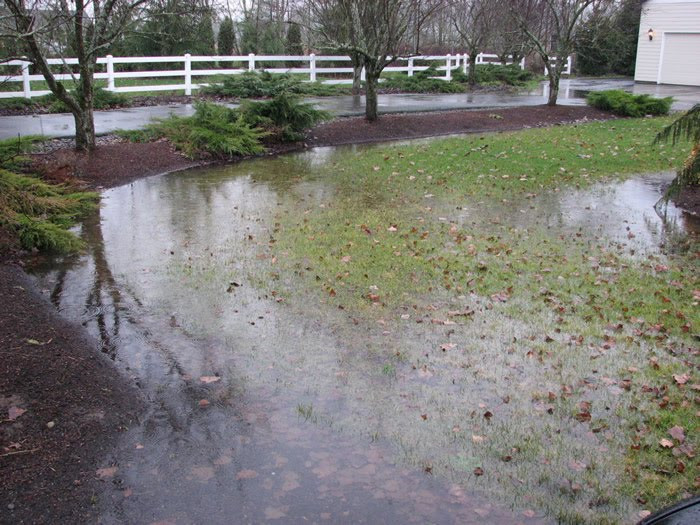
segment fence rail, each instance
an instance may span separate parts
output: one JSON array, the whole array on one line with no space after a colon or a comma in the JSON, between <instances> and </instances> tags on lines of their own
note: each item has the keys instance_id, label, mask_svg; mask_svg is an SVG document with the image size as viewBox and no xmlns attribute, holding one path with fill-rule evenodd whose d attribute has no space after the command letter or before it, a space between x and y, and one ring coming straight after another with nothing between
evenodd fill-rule
<instances>
[{"instance_id":1,"label":"fence rail","mask_svg":"<svg viewBox=\"0 0 700 525\"><path fill-rule=\"evenodd\" d=\"M349 62L351 57L312 54L295 56L277 55L201 56L187 54L183 56L149 57L114 57L110 55L98 58L97 63L104 70L95 73L95 80L106 80L107 90L119 93L128 93L162 91L184 91L186 95L209 84L193 81L193 76L197 78L241 74L248 71L267 71L274 74L284 73L308 75L308 82L320 81L327 84L337 84L352 83L352 78L321 78L328 75L352 75L353 67L337 67L336 63L328 67L320 67L325 62ZM418 56L398 58L395 62L402 65L393 65L385 68L384 72L404 72L411 77L417 72L426 70L430 66L418 64L428 62L444 62L435 69L444 75L437 77L449 81L455 68L460 68L466 74L469 66L469 54ZM47 95L51 91L32 89L31 82L44 81L43 75L30 73L31 61L13 60L0 63L0 67L13 67L19 70L19 74L0 75L0 84L11 83L22 83L22 90L0 92L0 98L29 98ZM184 83L128 86L117 85L119 80L139 78L183 78ZM157 64L182 64L181 68L145 71L118 71L118 65ZM489 64L502 65L497 55L480 53L476 58L476 65ZM66 67L78 65L78 60L73 58L61 59L48 59L48 65ZM56 80L77 80L80 74L69 72L55 73ZM211 69L192 69L194 63L212 63L215 67ZM571 57L568 58L565 74L571 74ZM283 62L286 67L270 67L269 63ZM519 66L525 69L525 59L521 59ZM239 67L216 67L222 64ZM289 66L297 61L301 67ZM364 69L361 80L365 79Z\"/></svg>"}]
</instances>

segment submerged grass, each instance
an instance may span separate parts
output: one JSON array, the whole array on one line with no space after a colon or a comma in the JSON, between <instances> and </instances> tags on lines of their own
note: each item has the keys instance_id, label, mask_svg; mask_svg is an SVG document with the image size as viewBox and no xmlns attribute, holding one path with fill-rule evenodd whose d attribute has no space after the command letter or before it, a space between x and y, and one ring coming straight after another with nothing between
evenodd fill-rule
<instances>
[{"instance_id":1,"label":"submerged grass","mask_svg":"<svg viewBox=\"0 0 700 525\"><path fill-rule=\"evenodd\" d=\"M392 345L387 337L377 342L378 375L402 377L420 372L434 384L469 391L468 383L496 392L512 392L499 408L511 419L484 426L483 409L461 416L449 394L422 386L432 400L432 445L425 443L419 430L403 433L398 441L407 461L419 465L428 461L435 472L460 479L479 465L495 475L507 490L565 523L629 521L641 509L655 509L696 491L698 441L694 384L697 351L692 334L698 331L697 295L700 283L696 243L690 238L675 253L636 253L631 230L625 243L585 229L551 231L549 220L536 209L549 197L629 174L668 170L682 157L684 147L651 147L654 136L669 120L661 118L602 122L477 137L434 140L422 145L392 145L346 153L314 175L334 187L333 195L279 211L270 247L275 260L273 284L293 301L303 283L321 302L339 307L363 326L417 335L414 320L452 329L438 344L438 356L413 346L413 341ZM660 444L674 426L684 429L686 450L678 439L668 448ZM474 444L461 428L472 428L484 445ZM439 369L453 378L450 387L438 381ZM477 353L458 352L463 345Z\"/></svg>"}]
</instances>

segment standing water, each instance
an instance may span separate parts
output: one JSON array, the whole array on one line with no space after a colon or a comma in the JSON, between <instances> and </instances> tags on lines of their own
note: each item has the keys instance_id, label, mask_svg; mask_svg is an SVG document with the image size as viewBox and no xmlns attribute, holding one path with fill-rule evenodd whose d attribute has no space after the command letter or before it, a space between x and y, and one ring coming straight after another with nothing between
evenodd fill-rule
<instances>
[{"instance_id":1,"label":"standing water","mask_svg":"<svg viewBox=\"0 0 700 525\"><path fill-rule=\"evenodd\" d=\"M343 152L325 148L301 154L149 178L104 192L99 214L83 223L81 234L88 246L85 254L37 269L37 281L64 317L80 321L101 342L101 348L142 391L149 405L139 424L124 434L112 454L104 459L104 491L98 495L102 523L257 523L267 521L294 523L537 523L551 520L527 490L508 490L476 449L486 431L480 424L458 423L470 411L484 412L505 397L488 375L512 376L513 365L495 350L499 341L516 339L530 328L493 312L483 312L495 335L485 338L478 326L454 326L457 336L474 341L475 354L458 373L454 363L424 360L424 367L408 366L422 358L424 347L442 342L431 326L414 324L398 329L348 317L323 302L312 301L300 290L298 299L283 300L271 283L270 262L254 248L258 240L274 236L280 209L298 213L334 200L334 186L313 173ZM664 175L603 184L587 190L541 196L534 211L511 206L462 208L455 220L464 224L487 215L520 228L537 222L556 234L586 230L623 243L633 225L636 251L657 250L668 232L653 207L670 179ZM511 386L515 393L503 411L524 418L533 410L517 399L517 389L542 383L537 363L522 363ZM408 362L386 363L382 351L409 355ZM504 483L528 487L527 474L520 473ZM668 210L682 231L687 219L671 206ZM436 420L454 422L446 433ZM571 436L587 443L589 436Z\"/></svg>"}]
</instances>

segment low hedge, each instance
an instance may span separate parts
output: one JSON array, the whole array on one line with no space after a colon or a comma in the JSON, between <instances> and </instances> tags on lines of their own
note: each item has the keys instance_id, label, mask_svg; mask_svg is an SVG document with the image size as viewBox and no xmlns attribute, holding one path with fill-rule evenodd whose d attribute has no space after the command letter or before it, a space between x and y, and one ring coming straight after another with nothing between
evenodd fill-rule
<instances>
[{"instance_id":1,"label":"low hedge","mask_svg":"<svg viewBox=\"0 0 700 525\"><path fill-rule=\"evenodd\" d=\"M591 91L587 97L587 103L591 106L605 111L609 111L617 115L631 117L642 117L648 115L656 116L668 114L673 101L673 97L659 98L655 98L647 94L635 95L621 90Z\"/></svg>"}]
</instances>

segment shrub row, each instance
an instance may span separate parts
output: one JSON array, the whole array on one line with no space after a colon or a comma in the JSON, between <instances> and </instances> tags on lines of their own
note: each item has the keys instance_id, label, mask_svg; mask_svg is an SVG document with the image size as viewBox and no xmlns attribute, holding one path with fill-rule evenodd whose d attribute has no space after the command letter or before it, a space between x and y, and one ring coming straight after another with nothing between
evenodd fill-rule
<instances>
[{"instance_id":1,"label":"shrub row","mask_svg":"<svg viewBox=\"0 0 700 525\"><path fill-rule=\"evenodd\" d=\"M304 82L299 77L288 74L274 74L264 71L262 72L246 72L242 74L223 77L220 81L213 83L202 89L203 93L212 95L242 98L258 98L273 97L283 94L292 94L310 96L328 96L342 94L350 91L347 87L323 84L319 82Z\"/></svg>"},{"instance_id":2,"label":"shrub row","mask_svg":"<svg viewBox=\"0 0 700 525\"><path fill-rule=\"evenodd\" d=\"M195 103L195 115L188 117L172 116L149 125L143 130L119 132L121 135L133 141L149 141L164 137L171 141L177 149L192 158L206 156L221 158L229 158L258 154L265 150L261 142L264 137L271 137L275 140L292 141L301 139L303 131L320 121L329 118L328 113L316 109L310 104L300 102L296 96L281 94L268 101L246 101L240 108L232 109L221 105L200 101Z\"/></svg>"},{"instance_id":3,"label":"shrub row","mask_svg":"<svg viewBox=\"0 0 700 525\"><path fill-rule=\"evenodd\" d=\"M587 103L594 107L605 111L609 111L617 115L631 117L642 117L647 115L651 115L655 116L668 114L673 101L672 97L658 99L646 94L640 95L635 95L621 90L591 91L587 97Z\"/></svg>"}]
</instances>

